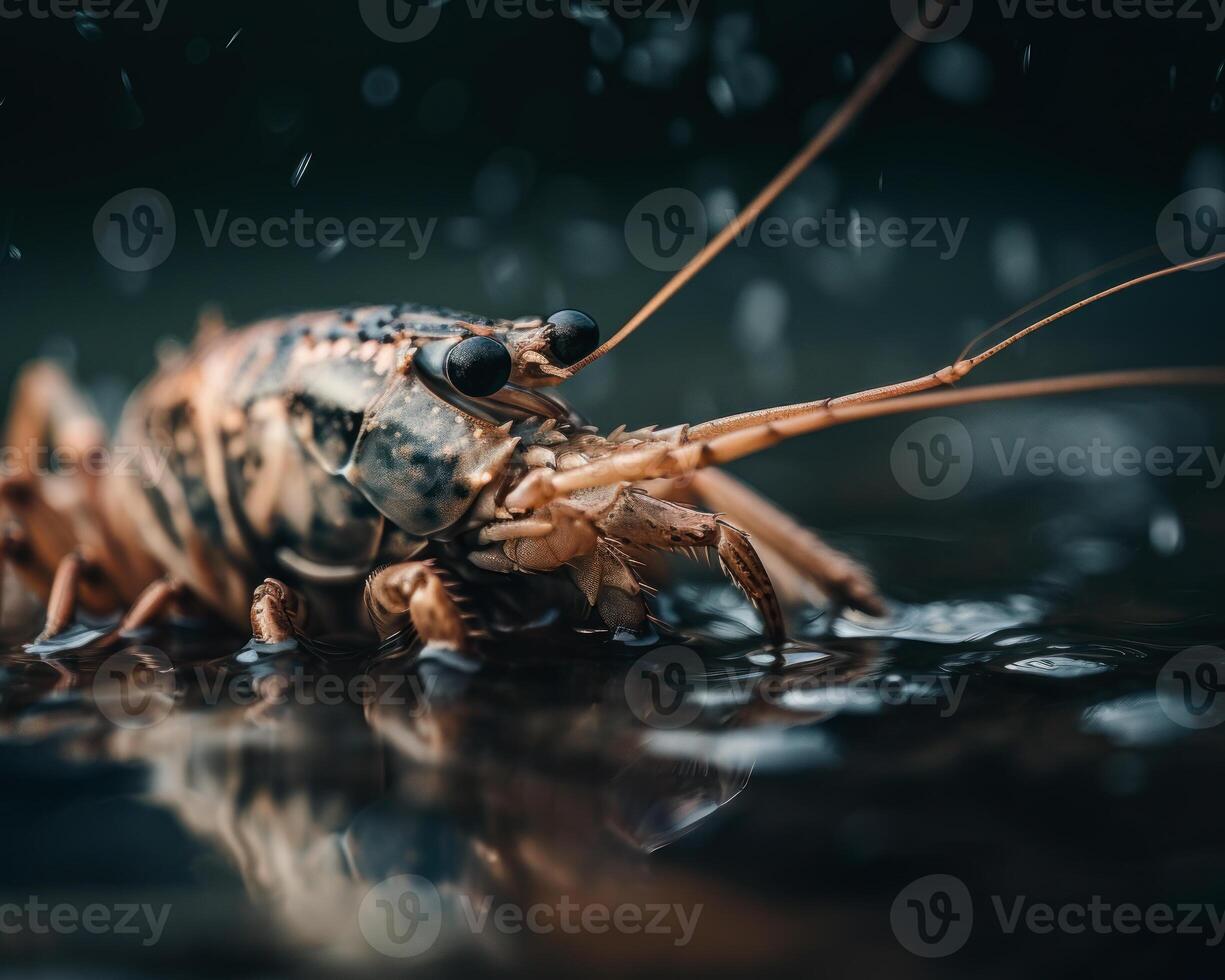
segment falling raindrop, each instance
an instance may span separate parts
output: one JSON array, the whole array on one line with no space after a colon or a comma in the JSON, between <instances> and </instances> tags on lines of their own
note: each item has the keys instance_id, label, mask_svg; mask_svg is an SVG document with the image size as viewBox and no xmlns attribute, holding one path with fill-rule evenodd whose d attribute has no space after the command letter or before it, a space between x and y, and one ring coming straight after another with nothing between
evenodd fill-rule
<instances>
[{"instance_id":1,"label":"falling raindrop","mask_svg":"<svg viewBox=\"0 0 1225 980\"><path fill-rule=\"evenodd\" d=\"M89 16L82 12L78 12L74 19L77 32L83 39L93 42L101 40L103 36L101 28L97 22Z\"/></svg>"},{"instance_id":2,"label":"falling raindrop","mask_svg":"<svg viewBox=\"0 0 1225 980\"><path fill-rule=\"evenodd\" d=\"M605 80L602 72L596 66L590 66L587 71L585 80L587 93L593 96L601 95L605 89Z\"/></svg>"},{"instance_id":3,"label":"falling raindrop","mask_svg":"<svg viewBox=\"0 0 1225 980\"><path fill-rule=\"evenodd\" d=\"M1211 112L1216 113L1221 111L1224 100L1221 92L1216 92L1211 96L1209 108Z\"/></svg>"},{"instance_id":4,"label":"falling raindrop","mask_svg":"<svg viewBox=\"0 0 1225 980\"><path fill-rule=\"evenodd\" d=\"M397 70L388 66L377 66L370 69L364 76L361 86L362 95L367 104L376 108L384 108L393 104L398 100L401 89L401 80Z\"/></svg>"},{"instance_id":5,"label":"falling raindrop","mask_svg":"<svg viewBox=\"0 0 1225 980\"><path fill-rule=\"evenodd\" d=\"M22 256L21 250L15 245L9 245L7 254L10 260L16 262L21 260Z\"/></svg>"},{"instance_id":6,"label":"falling raindrop","mask_svg":"<svg viewBox=\"0 0 1225 980\"><path fill-rule=\"evenodd\" d=\"M128 95L132 95L133 90L130 77L124 68L120 70L121 82L125 91Z\"/></svg>"},{"instance_id":7,"label":"falling raindrop","mask_svg":"<svg viewBox=\"0 0 1225 980\"><path fill-rule=\"evenodd\" d=\"M878 176L878 192L883 192L884 184L884 175L882 170Z\"/></svg>"},{"instance_id":8,"label":"falling raindrop","mask_svg":"<svg viewBox=\"0 0 1225 980\"><path fill-rule=\"evenodd\" d=\"M234 33L224 47L228 50L233 44L241 34L243 29L239 27Z\"/></svg>"},{"instance_id":9,"label":"falling raindrop","mask_svg":"<svg viewBox=\"0 0 1225 980\"><path fill-rule=\"evenodd\" d=\"M730 84L724 76L719 75L708 79L708 91L712 102L722 115L732 115L735 110L735 98Z\"/></svg>"},{"instance_id":10,"label":"falling raindrop","mask_svg":"<svg viewBox=\"0 0 1225 980\"><path fill-rule=\"evenodd\" d=\"M1023 74L1028 74L1030 69L1032 50L1032 44L1027 44L1024 50L1022 60L1022 68Z\"/></svg>"},{"instance_id":11,"label":"falling raindrop","mask_svg":"<svg viewBox=\"0 0 1225 980\"><path fill-rule=\"evenodd\" d=\"M313 156L312 152L307 152L300 161L291 179L291 187L295 189L298 187L306 172L311 162Z\"/></svg>"},{"instance_id":12,"label":"falling raindrop","mask_svg":"<svg viewBox=\"0 0 1225 980\"><path fill-rule=\"evenodd\" d=\"M326 263L331 261L335 258L347 247L348 243L347 239L343 237L339 237L327 243L317 254L316 258L321 263Z\"/></svg>"}]
</instances>

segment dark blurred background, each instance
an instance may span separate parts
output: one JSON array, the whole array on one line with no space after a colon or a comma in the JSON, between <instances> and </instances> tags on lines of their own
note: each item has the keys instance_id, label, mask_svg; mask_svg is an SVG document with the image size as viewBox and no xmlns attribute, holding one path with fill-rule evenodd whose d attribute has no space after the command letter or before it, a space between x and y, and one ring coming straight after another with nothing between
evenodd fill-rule
<instances>
[{"instance_id":1,"label":"dark blurred background","mask_svg":"<svg viewBox=\"0 0 1225 980\"><path fill-rule=\"evenodd\" d=\"M897 32L888 3L698 0L688 30L656 17L505 17L464 0L445 4L429 37L393 44L369 29L356 2L167 2L155 27L147 5L133 5L135 19L7 17L0 21L0 129L4 144L1 223L9 250L0 272L1 378L39 350L76 351L81 375L134 383L152 368L160 338L189 338L199 309L216 303L235 324L271 313L362 302L423 301L509 317L576 305L613 332L667 277L635 261L624 236L625 217L643 196L669 186L694 190L716 214L748 200L804 141ZM923 48L862 120L779 205L778 213L967 218L964 242L949 261L936 249L734 247L620 351L566 389L601 426L672 422L852 390L914 376L949 362L980 329L1061 281L1154 242L1158 212L1186 187L1225 185L1221 68L1225 45L1207 21L1002 18L999 5L981 1L959 39ZM981 381L1104 368L1225 361L1213 274L1188 274L1150 285L1078 315L982 370ZM748 462L741 468L811 520L869 528L894 506L930 516L943 506L906 499L889 476L888 448L902 424L892 420L824 434ZM265 220L301 209L313 218L406 217L434 230L422 257L413 248L205 247L193 211ZM114 195L137 186L160 190L177 211L178 239L171 257L149 273L121 273L101 258L92 238L95 214ZM1108 278L1164 264L1157 253Z\"/></svg>"}]
</instances>

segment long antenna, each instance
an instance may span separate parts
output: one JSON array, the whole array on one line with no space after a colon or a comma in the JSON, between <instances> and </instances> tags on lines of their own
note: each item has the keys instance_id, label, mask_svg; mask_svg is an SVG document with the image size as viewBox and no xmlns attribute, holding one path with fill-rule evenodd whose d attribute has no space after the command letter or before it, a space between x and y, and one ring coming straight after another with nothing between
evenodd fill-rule
<instances>
[{"instance_id":1,"label":"long antenna","mask_svg":"<svg viewBox=\"0 0 1225 980\"><path fill-rule=\"evenodd\" d=\"M915 39L903 34L897 38L810 142L763 190L758 196L691 260L637 313L612 337L589 355L569 368L566 377L572 376L613 349L662 307L767 209L786 188L792 184L808 166L839 137L889 82L917 46Z\"/></svg>"}]
</instances>

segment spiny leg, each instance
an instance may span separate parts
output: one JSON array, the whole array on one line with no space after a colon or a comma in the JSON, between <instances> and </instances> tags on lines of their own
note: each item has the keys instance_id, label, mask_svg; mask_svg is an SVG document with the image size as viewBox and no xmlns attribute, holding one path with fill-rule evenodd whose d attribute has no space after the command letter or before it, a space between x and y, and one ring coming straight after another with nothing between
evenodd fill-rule
<instances>
[{"instance_id":1,"label":"spiny leg","mask_svg":"<svg viewBox=\"0 0 1225 980\"><path fill-rule=\"evenodd\" d=\"M632 491L621 495L608 513L598 520L597 525L605 535L632 547L679 551L700 547L715 549L725 571L744 592L762 616L767 638L772 645L781 645L786 642L786 627L776 594L764 565L744 532L726 520L670 502L654 498L641 491Z\"/></svg>"},{"instance_id":2,"label":"spiny leg","mask_svg":"<svg viewBox=\"0 0 1225 980\"><path fill-rule=\"evenodd\" d=\"M740 481L717 469L710 469L693 474L693 489L706 507L727 514L734 522L808 577L838 606L847 606L874 616L886 615L886 607L869 573L850 557L826 544L816 533L801 524L771 501Z\"/></svg>"},{"instance_id":3,"label":"spiny leg","mask_svg":"<svg viewBox=\"0 0 1225 980\"><path fill-rule=\"evenodd\" d=\"M381 639L387 639L403 629L409 622L426 645L444 646L462 652L471 651L474 637L469 621L462 611L443 577L432 563L423 561L407 561L388 565L372 574L367 583L365 593L366 606Z\"/></svg>"}]
</instances>

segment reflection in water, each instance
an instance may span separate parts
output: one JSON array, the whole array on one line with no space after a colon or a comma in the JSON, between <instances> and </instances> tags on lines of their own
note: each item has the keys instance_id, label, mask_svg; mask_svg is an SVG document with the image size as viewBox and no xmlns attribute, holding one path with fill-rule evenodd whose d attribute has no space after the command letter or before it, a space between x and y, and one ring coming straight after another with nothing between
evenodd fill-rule
<instances>
[{"instance_id":1,"label":"reflection in water","mask_svg":"<svg viewBox=\"0 0 1225 980\"><path fill-rule=\"evenodd\" d=\"M1115 901L1135 901L1117 859L1143 827L1179 822L1180 838L1207 848L1218 832L1210 812L1177 804L1206 759L1218 759L1225 727L1193 732L1172 720L1159 690L1162 665L1221 624L1209 601L1176 603L1128 578L1125 589L1059 599L985 594L953 602L898 602L883 628L847 623L836 637L790 648L780 668L737 632L746 610L722 590L681 587L660 597L701 627L654 649L580 637L561 650L534 634L512 655L477 665L438 654L322 655L306 650L217 656L228 642L168 631L103 660L88 653L42 658L16 652L0 659L0 730L8 767L65 761L115 794L133 787L112 768L143 774L141 795L214 858L193 857L157 954L231 944L254 965L385 971L406 954L455 969L564 965L568 971L739 972L768 963L802 966L825 954L895 976L917 965L890 933L889 908L900 889L923 874L954 873L977 894L1111 892ZM218 882L221 867L231 868L262 927L250 935L190 919L191 906L236 902ZM1179 898L1225 867L1215 856L1175 868L1157 851L1134 856ZM50 842L36 873L75 882L73 860ZM152 837L139 861L175 868L182 855ZM1057 860L1072 833L1080 862ZM116 831L85 825L105 849ZM822 618L813 613L806 634L819 635Z\"/></svg>"},{"instance_id":2,"label":"reflection in water","mask_svg":"<svg viewBox=\"0 0 1225 980\"><path fill-rule=\"evenodd\" d=\"M828 706L806 711L789 697L795 686L840 684L870 675L877 665L870 650L855 657L796 648L783 674L768 672L743 655L707 663L684 647L667 647L657 659L572 659L563 678L554 662L481 667L442 654L381 656L368 662L319 658L301 649L272 655L215 658L139 645L97 662L85 656L49 661L14 654L5 665L6 730L10 739L54 739L67 757L140 763L149 770L148 796L234 864L248 892L292 942L346 957L375 955L357 911L373 886L406 874L427 880L442 897L445 925L431 956L466 944L512 946L519 932L491 925L481 908L684 908L686 930L638 935L628 946L615 930L550 931L552 939L580 959L663 962L683 949L685 963L747 961L777 945L798 922L792 914L728 889L710 874L651 863L650 856L703 826L747 788L759 755L776 765L781 754L810 754L813 739L786 740L785 730L829 716ZM691 717L682 732L655 717L627 679L657 671L662 684L677 683Z\"/></svg>"}]
</instances>

